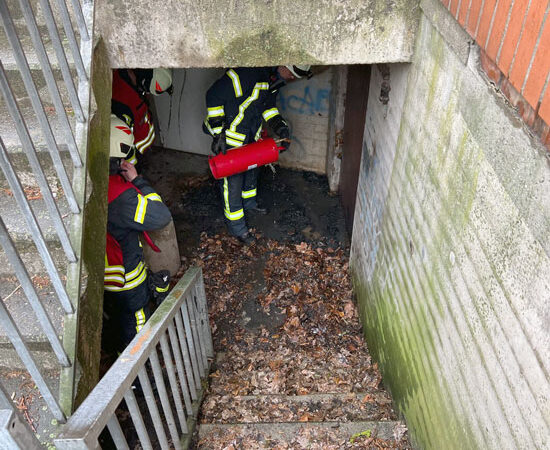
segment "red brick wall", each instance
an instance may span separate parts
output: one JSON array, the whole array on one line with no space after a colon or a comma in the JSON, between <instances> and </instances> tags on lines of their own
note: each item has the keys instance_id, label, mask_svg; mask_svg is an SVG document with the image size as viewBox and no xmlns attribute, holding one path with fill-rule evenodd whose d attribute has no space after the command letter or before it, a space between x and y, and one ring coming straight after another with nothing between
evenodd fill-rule
<instances>
[{"instance_id":1,"label":"red brick wall","mask_svg":"<svg viewBox=\"0 0 550 450\"><path fill-rule=\"evenodd\" d=\"M441 0L443 4L477 43L481 49L481 63L488 76L501 90L507 97L526 123L534 130L546 146L550 148L550 1L546 0Z\"/></svg>"}]
</instances>

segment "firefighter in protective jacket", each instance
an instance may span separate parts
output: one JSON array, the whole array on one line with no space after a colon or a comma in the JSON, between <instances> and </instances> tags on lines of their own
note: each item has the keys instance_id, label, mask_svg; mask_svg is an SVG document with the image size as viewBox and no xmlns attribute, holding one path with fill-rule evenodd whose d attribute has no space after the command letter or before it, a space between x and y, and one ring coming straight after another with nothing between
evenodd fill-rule
<instances>
[{"instance_id":1,"label":"firefighter in protective jacket","mask_svg":"<svg viewBox=\"0 0 550 450\"><path fill-rule=\"evenodd\" d=\"M147 231L160 229L167 225L171 219L170 211L146 180L138 174L134 166L124 159L133 148L133 135L127 124L112 114L111 119L110 157L110 168L108 194L107 242L104 280L105 302L110 302L111 310L116 311L122 336L119 350L125 348L149 317L150 288L147 281L148 274L139 237L143 233L144 240L155 249L154 244L147 235Z\"/></svg>"},{"instance_id":2,"label":"firefighter in protective jacket","mask_svg":"<svg viewBox=\"0 0 550 450\"><path fill-rule=\"evenodd\" d=\"M159 69L118 69L113 72L112 97L112 113L126 122L133 132L135 148L142 156L153 143L155 136L155 130L152 118L147 103L146 94L159 95L164 92L172 93L172 75L169 69L157 68ZM138 155L132 154L127 158L129 162L136 164Z\"/></svg>"},{"instance_id":3,"label":"firefighter in protective jacket","mask_svg":"<svg viewBox=\"0 0 550 450\"><path fill-rule=\"evenodd\" d=\"M311 77L310 66L300 66L292 65L263 68L231 68L208 89L206 96L207 115L202 130L213 137L211 150L215 154L251 143L261 138L263 119L278 137L286 140L282 144L285 151L290 145L290 129L276 107L277 91L288 82L298 78ZM254 238L249 234L245 220L245 211L253 211L264 214L268 212L263 208L259 207L256 199L258 167L247 171L224 178L220 182L224 208L224 213L229 232L247 244L253 242Z\"/></svg>"}]
</instances>

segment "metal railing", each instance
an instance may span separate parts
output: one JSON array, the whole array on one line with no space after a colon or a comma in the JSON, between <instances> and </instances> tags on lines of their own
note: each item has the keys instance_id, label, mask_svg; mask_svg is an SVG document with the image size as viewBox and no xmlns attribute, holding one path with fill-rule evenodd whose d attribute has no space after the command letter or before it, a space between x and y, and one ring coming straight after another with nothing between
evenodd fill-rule
<instances>
[{"instance_id":1,"label":"metal railing","mask_svg":"<svg viewBox=\"0 0 550 450\"><path fill-rule=\"evenodd\" d=\"M61 273L55 263L38 220L20 182L20 176L11 161L9 150L0 136L0 165L20 210L21 222L25 222L58 299L66 315L63 320L66 334L75 336L82 267L81 260L83 211L85 200L87 136L90 101L90 74L92 47L93 0L72 0L71 13L65 0L57 0L57 11L63 25L64 37L70 49L70 55L65 50L49 0L39 0L41 19L45 23L69 99L70 106L64 104L52 69L53 54L48 54L45 44L47 37L40 33L36 14L28 0L19 0L19 8L26 23L26 31L16 24L6 1L0 0L0 16L11 51L38 124L69 209L72 214L68 230L59 209L59 198L54 195L38 157L38 151L27 121L32 112L22 109L10 84L9 70L0 60L0 89L7 109L13 120L21 146L28 160L68 264L66 274ZM64 403L52 392L27 346L17 326L0 298L0 324L35 382L48 406L57 420L63 422L71 410L74 391L76 340L71 339L61 342L33 285L31 278L3 220L0 217L0 243L51 347L62 370L62 390L65 395ZM54 118L49 120L35 81L36 68L31 69L28 59L29 51L38 59L41 73L48 89L49 98L55 109ZM68 150L72 166L72 179L62 160L62 146ZM74 132L67 110L72 108L76 121ZM31 39L32 49L24 48L22 43L28 35ZM52 129L52 120L59 125L59 133ZM71 74L71 64L75 67L77 76ZM77 23L78 33L73 29L72 21Z\"/></svg>"},{"instance_id":2,"label":"metal railing","mask_svg":"<svg viewBox=\"0 0 550 450\"><path fill-rule=\"evenodd\" d=\"M123 399L131 417L138 438L143 449L185 447L184 442L189 441L202 392L202 385L208 374L209 362L214 356L201 268L190 268L145 325L64 426L62 432L54 441L57 449L95 449L99 447L98 439L103 430L107 428L117 448L122 449L129 448L116 413ZM137 376L147 406L139 407L132 386ZM147 423L153 423L148 428L141 411L145 410ZM153 375L152 383L148 370L149 364ZM169 381L170 393L165 383L165 376Z\"/></svg>"}]
</instances>

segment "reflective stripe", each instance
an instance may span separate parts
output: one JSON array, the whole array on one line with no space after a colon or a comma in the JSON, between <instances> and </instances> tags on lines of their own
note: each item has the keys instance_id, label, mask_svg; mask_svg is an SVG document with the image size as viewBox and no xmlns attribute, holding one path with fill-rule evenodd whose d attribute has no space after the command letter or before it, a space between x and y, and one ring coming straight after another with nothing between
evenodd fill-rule
<instances>
[{"instance_id":1,"label":"reflective stripe","mask_svg":"<svg viewBox=\"0 0 550 450\"><path fill-rule=\"evenodd\" d=\"M162 202L162 200L160 196L156 193L152 193L145 195L145 199L153 201L158 201Z\"/></svg>"},{"instance_id":2,"label":"reflective stripe","mask_svg":"<svg viewBox=\"0 0 550 450\"><path fill-rule=\"evenodd\" d=\"M268 83L256 83L251 95L239 106L239 114L235 118L231 124L229 128L232 131L236 131L237 127L243 119L245 110L249 107L252 102L258 99L260 90L267 90L269 87Z\"/></svg>"},{"instance_id":3,"label":"reflective stripe","mask_svg":"<svg viewBox=\"0 0 550 450\"><path fill-rule=\"evenodd\" d=\"M237 141L228 137L226 137L226 144L231 146L234 147L239 147L243 145L243 142L241 141Z\"/></svg>"},{"instance_id":4,"label":"reflective stripe","mask_svg":"<svg viewBox=\"0 0 550 450\"><path fill-rule=\"evenodd\" d=\"M168 284L165 288L159 287L157 285L156 290L158 292L164 292L168 291L169 287L169 286Z\"/></svg>"},{"instance_id":5,"label":"reflective stripe","mask_svg":"<svg viewBox=\"0 0 550 450\"><path fill-rule=\"evenodd\" d=\"M117 273L122 272L123 274L125 270L123 266L119 265L116 265L112 266L106 266L105 269L105 273Z\"/></svg>"},{"instance_id":6,"label":"reflective stripe","mask_svg":"<svg viewBox=\"0 0 550 450\"><path fill-rule=\"evenodd\" d=\"M219 126L221 127L218 127L211 129L213 133L213 134L217 135L221 133L223 129L223 127Z\"/></svg>"},{"instance_id":7,"label":"reflective stripe","mask_svg":"<svg viewBox=\"0 0 550 450\"><path fill-rule=\"evenodd\" d=\"M267 121L271 118L279 114L277 107L275 107L264 111L262 114L263 117L265 121Z\"/></svg>"},{"instance_id":8,"label":"reflective stripe","mask_svg":"<svg viewBox=\"0 0 550 450\"><path fill-rule=\"evenodd\" d=\"M208 131L211 135L217 134L219 133L214 133L214 132L209 123L208 119L207 117L204 121L204 124Z\"/></svg>"},{"instance_id":9,"label":"reflective stripe","mask_svg":"<svg viewBox=\"0 0 550 450\"><path fill-rule=\"evenodd\" d=\"M105 290L113 292L118 292L130 290L138 286L144 281L146 280L147 276L147 272L148 271L144 270L139 278L134 281L130 283L126 283L123 287L106 285L104 287Z\"/></svg>"},{"instance_id":10,"label":"reflective stripe","mask_svg":"<svg viewBox=\"0 0 550 450\"><path fill-rule=\"evenodd\" d=\"M261 124L257 131L255 135L254 140L257 141L260 139L262 130L262 126Z\"/></svg>"},{"instance_id":11,"label":"reflective stripe","mask_svg":"<svg viewBox=\"0 0 550 450\"><path fill-rule=\"evenodd\" d=\"M139 332L142 328L146 321L145 313L144 312L143 308L141 308L141 309L135 312L136 324L136 332Z\"/></svg>"},{"instance_id":12,"label":"reflective stripe","mask_svg":"<svg viewBox=\"0 0 550 450\"><path fill-rule=\"evenodd\" d=\"M236 98L241 97L243 94L241 86L239 77L236 72L232 69L227 70L227 75L231 78Z\"/></svg>"},{"instance_id":13,"label":"reflective stripe","mask_svg":"<svg viewBox=\"0 0 550 450\"><path fill-rule=\"evenodd\" d=\"M138 196L138 203L134 217L134 221L138 223L143 224L145 218L148 200L147 202L147 198L143 197L142 195L138 193L137 198Z\"/></svg>"},{"instance_id":14,"label":"reflective stripe","mask_svg":"<svg viewBox=\"0 0 550 450\"><path fill-rule=\"evenodd\" d=\"M224 107L223 105L221 106L207 108L207 116L208 118L215 117L224 116Z\"/></svg>"},{"instance_id":15,"label":"reflective stripe","mask_svg":"<svg viewBox=\"0 0 550 450\"><path fill-rule=\"evenodd\" d=\"M134 165L137 164L137 159L134 152L131 157L127 158L126 157L126 161Z\"/></svg>"},{"instance_id":16,"label":"reflective stripe","mask_svg":"<svg viewBox=\"0 0 550 450\"><path fill-rule=\"evenodd\" d=\"M233 212L230 211L229 199L228 184L227 178L224 178L224 184L223 188L224 190L223 194L224 198L224 214L227 219L232 220L238 220L244 217L244 210L241 208L240 210Z\"/></svg>"},{"instance_id":17,"label":"reflective stripe","mask_svg":"<svg viewBox=\"0 0 550 450\"><path fill-rule=\"evenodd\" d=\"M156 135L155 132L153 124L150 124L149 132L148 136L144 139L134 144L139 152L143 154L147 148L151 145Z\"/></svg>"},{"instance_id":18,"label":"reflective stripe","mask_svg":"<svg viewBox=\"0 0 550 450\"><path fill-rule=\"evenodd\" d=\"M254 189L247 191L242 191L242 198L246 198L244 199L255 197L257 193L257 189L255 187Z\"/></svg>"},{"instance_id":19,"label":"reflective stripe","mask_svg":"<svg viewBox=\"0 0 550 450\"><path fill-rule=\"evenodd\" d=\"M126 282L127 281L131 281L139 275L143 269L144 269L145 265L142 260L140 261L134 270L131 271L125 275Z\"/></svg>"},{"instance_id":20,"label":"reflective stripe","mask_svg":"<svg viewBox=\"0 0 550 450\"><path fill-rule=\"evenodd\" d=\"M236 140L244 141L246 139L246 135L232 130L227 129L229 130L226 130L226 136L228 136L235 139Z\"/></svg>"}]
</instances>

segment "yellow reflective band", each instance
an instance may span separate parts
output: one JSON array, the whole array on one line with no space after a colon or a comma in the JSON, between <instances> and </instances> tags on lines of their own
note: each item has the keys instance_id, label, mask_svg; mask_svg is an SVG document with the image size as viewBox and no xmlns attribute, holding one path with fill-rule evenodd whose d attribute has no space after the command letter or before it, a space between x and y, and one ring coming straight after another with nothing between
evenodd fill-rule
<instances>
[{"instance_id":1,"label":"yellow reflective band","mask_svg":"<svg viewBox=\"0 0 550 450\"><path fill-rule=\"evenodd\" d=\"M233 131L228 129L227 131L226 129L226 136L228 136L236 140L244 141L247 135Z\"/></svg>"},{"instance_id":2,"label":"yellow reflective band","mask_svg":"<svg viewBox=\"0 0 550 450\"><path fill-rule=\"evenodd\" d=\"M123 273L124 275L125 270L123 266L117 265L115 266L109 266L105 267L105 273Z\"/></svg>"},{"instance_id":3,"label":"yellow reflective band","mask_svg":"<svg viewBox=\"0 0 550 450\"><path fill-rule=\"evenodd\" d=\"M244 199L255 197L257 193L257 189L256 188L248 191L242 191L242 198L246 198Z\"/></svg>"},{"instance_id":4,"label":"yellow reflective band","mask_svg":"<svg viewBox=\"0 0 550 450\"><path fill-rule=\"evenodd\" d=\"M127 158L126 161L134 165L137 164L137 159L135 155L135 152L134 152L131 157Z\"/></svg>"},{"instance_id":5,"label":"yellow reflective band","mask_svg":"<svg viewBox=\"0 0 550 450\"><path fill-rule=\"evenodd\" d=\"M243 142L234 140L228 137L226 137L226 144L231 146L234 147L238 147L242 146Z\"/></svg>"},{"instance_id":6,"label":"yellow reflective band","mask_svg":"<svg viewBox=\"0 0 550 450\"><path fill-rule=\"evenodd\" d=\"M156 193L149 193L151 194L147 194L144 198L148 200L154 201L158 201L162 202L162 200L160 196Z\"/></svg>"},{"instance_id":7,"label":"yellow reflective band","mask_svg":"<svg viewBox=\"0 0 550 450\"><path fill-rule=\"evenodd\" d=\"M143 154L146 149L151 145L156 135L155 133L154 126L150 123L150 128L148 136L144 139L135 144L136 147L139 152Z\"/></svg>"},{"instance_id":8,"label":"yellow reflective band","mask_svg":"<svg viewBox=\"0 0 550 450\"><path fill-rule=\"evenodd\" d=\"M236 72L232 69L227 70L227 75L231 78L233 85L233 86L235 93L235 97L237 98L242 96L243 94L241 86L239 77Z\"/></svg>"},{"instance_id":9,"label":"yellow reflective band","mask_svg":"<svg viewBox=\"0 0 550 450\"><path fill-rule=\"evenodd\" d=\"M221 127L218 127L214 128L209 130L211 130L213 135L217 135L221 133L223 129L223 127L219 126Z\"/></svg>"},{"instance_id":10,"label":"yellow reflective band","mask_svg":"<svg viewBox=\"0 0 550 450\"><path fill-rule=\"evenodd\" d=\"M255 135L254 140L257 141L260 139L262 130L262 126L261 124Z\"/></svg>"},{"instance_id":11,"label":"yellow reflective band","mask_svg":"<svg viewBox=\"0 0 550 450\"><path fill-rule=\"evenodd\" d=\"M140 194L138 194L138 203L134 217L134 221L143 225L145 218L148 200Z\"/></svg>"},{"instance_id":12,"label":"yellow reflective band","mask_svg":"<svg viewBox=\"0 0 550 450\"><path fill-rule=\"evenodd\" d=\"M169 287L169 285L164 288L158 287L156 287L156 291L159 292L164 292L168 291Z\"/></svg>"},{"instance_id":13,"label":"yellow reflective band","mask_svg":"<svg viewBox=\"0 0 550 450\"><path fill-rule=\"evenodd\" d=\"M125 281L124 276L120 275L113 275L105 275L104 278L104 283L107 282L116 282L119 284L124 285Z\"/></svg>"},{"instance_id":14,"label":"yellow reflective band","mask_svg":"<svg viewBox=\"0 0 550 450\"><path fill-rule=\"evenodd\" d=\"M265 121L267 121L271 118L279 114L277 107L275 107L264 111L262 114L263 117Z\"/></svg>"},{"instance_id":15,"label":"yellow reflective band","mask_svg":"<svg viewBox=\"0 0 550 450\"><path fill-rule=\"evenodd\" d=\"M141 261L140 261L134 270L130 271L131 272L126 273L125 277L126 281L131 281L138 276L145 267L145 264Z\"/></svg>"},{"instance_id":16,"label":"yellow reflective band","mask_svg":"<svg viewBox=\"0 0 550 450\"><path fill-rule=\"evenodd\" d=\"M214 133L213 129L211 127L208 121L208 119L207 117L204 121L204 124L208 131L211 135L217 134L218 133Z\"/></svg>"},{"instance_id":17,"label":"yellow reflective band","mask_svg":"<svg viewBox=\"0 0 550 450\"><path fill-rule=\"evenodd\" d=\"M241 209L235 212L231 212L227 210L224 211L225 217L232 221L237 220L238 220L244 217L244 211L245 210Z\"/></svg>"},{"instance_id":18,"label":"yellow reflective band","mask_svg":"<svg viewBox=\"0 0 550 450\"><path fill-rule=\"evenodd\" d=\"M232 131L236 131L237 127L243 119L245 110L249 107L252 102L258 99L260 90L267 90L269 87L268 83L256 83L252 93L239 107L239 114L235 118L231 124L229 128Z\"/></svg>"},{"instance_id":19,"label":"yellow reflective band","mask_svg":"<svg viewBox=\"0 0 550 450\"><path fill-rule=\"evenodd\" d=\"M215 117L224 116L224 107L223 105L221 106L207 108L207 116L208 118Z\"/></svg>"},{"instance_id":20,"label":"yellow reflective band","mask_svg":"<svg viewBox=\"0 0 550 450\"><path fill-rule=\"evenodd\" d=\"M136 332L139 332L142 328L145 323L146 319L145 318L145 314L143 308L135 312L136 324Z\"/></svg>"},{"instance_id":21,"label":"yellow reflective band","mask_svg":"<svg viewBox=\"0 0 550 450\"><path fill-rule=\"evenodd\" d=\"M147 271L143 270L138 278L130 282L127 282L121 290L129 290L134 288L138 286L144 281L146 280L147 276Z\"/></svg>"}]
</instances>

